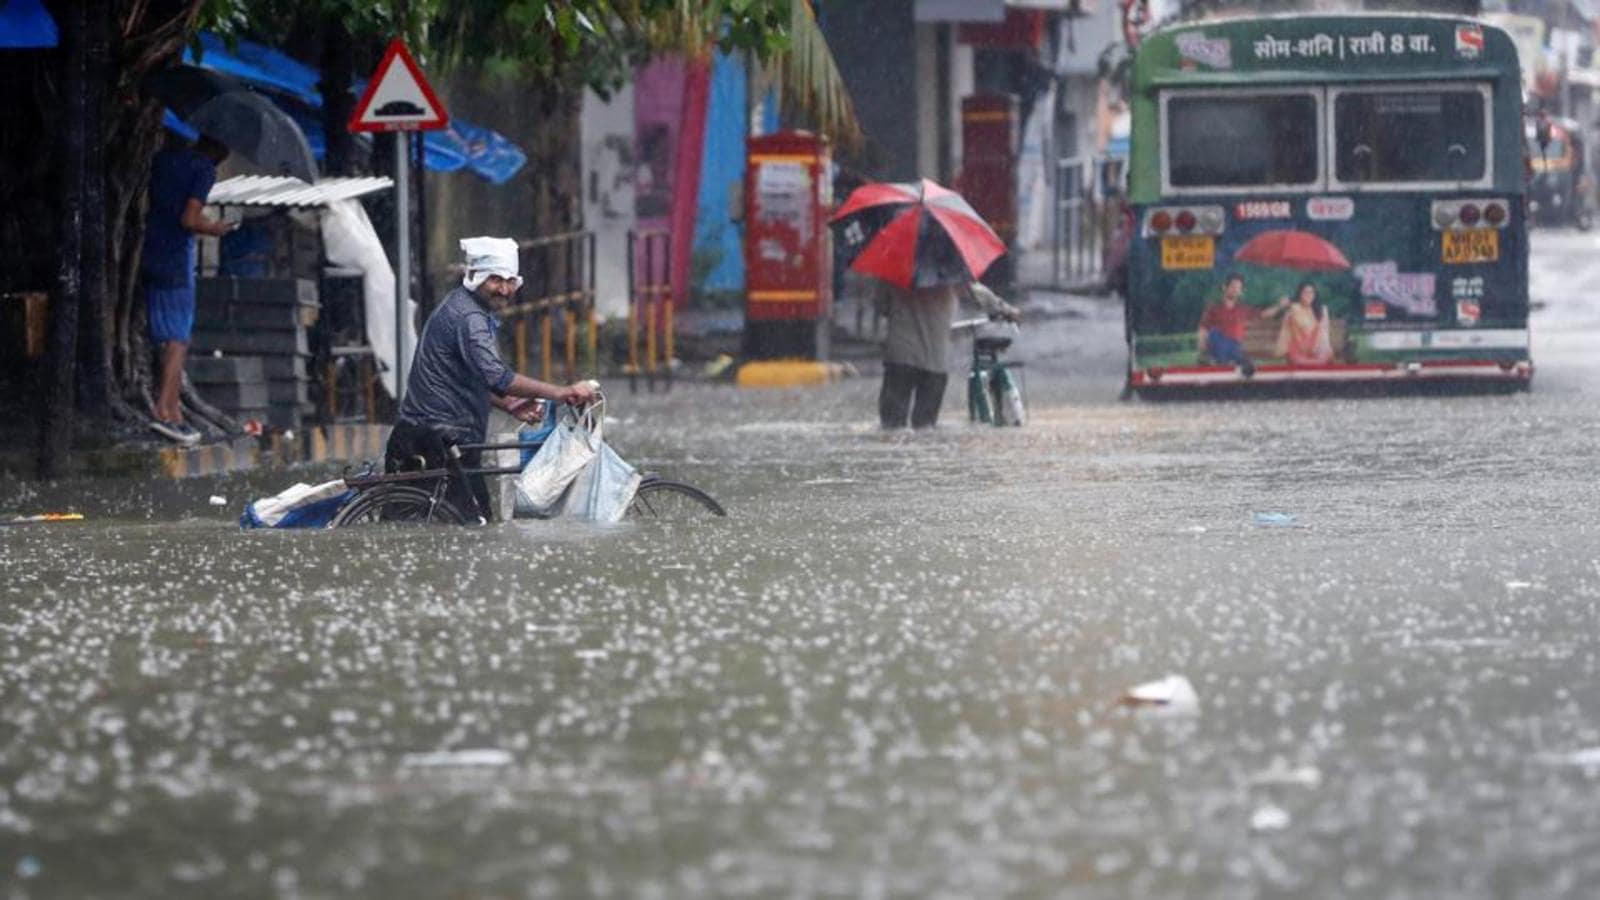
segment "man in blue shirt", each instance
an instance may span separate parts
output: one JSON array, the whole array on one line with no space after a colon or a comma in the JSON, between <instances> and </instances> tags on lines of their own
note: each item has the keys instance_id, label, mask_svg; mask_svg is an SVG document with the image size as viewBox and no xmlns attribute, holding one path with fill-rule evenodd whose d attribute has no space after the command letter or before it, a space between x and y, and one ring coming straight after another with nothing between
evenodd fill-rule
<instances>
[{"instance_id":1,"label":"man in blue shirt","mask_svg":"<svg viewBox=\"0 0 1600 900\"><path fill-rule=\"evenodd\" d=\"M492 312L504 307L520 287L518 246L512 239L480 237L460 241L466 260L464 281L446 295L424 325L408 375L403 399L386 450L385 471L394 472L414 467L419 456L429 469L446 464L444 440L457 444L484 441L490 403L528 421L538 421L541 405L529 401L543 398L580 406L595 399L594 388L584 383L559 387L516 373L501 360L496 337L498 323ZM470 486L452 484L448 500L467 516L489 511L489 496L483 476L473 476ZM462 466L473 469L480 465L481 451L462 451Z\"/></svg>"},{"instance_id":2,"label":"man in blue shirt","mask_svg":"<svg viewBox=\"0 0 1600 900\"><path fill-rule=\"evenodd\" d=\"M175 142L158 152L152 161L141 276L146 302L151 341L160 348L160 374L152 428L165 436L184 444L198 443L199 434L184 422L179 399L186 353L193 328L195 308L195 234L220 236L235 226L208 218L202 210L216 177L216 167L229 155L225 146L203 135L193 147Z\"/></svg>"}]
</instances>

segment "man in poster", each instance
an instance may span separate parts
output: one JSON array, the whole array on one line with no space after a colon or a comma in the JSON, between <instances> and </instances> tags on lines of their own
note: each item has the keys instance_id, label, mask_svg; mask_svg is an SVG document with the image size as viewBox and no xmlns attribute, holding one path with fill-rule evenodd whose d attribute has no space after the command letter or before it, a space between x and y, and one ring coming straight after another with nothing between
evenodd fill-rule
<instances>
[{"instance_id":1,"label":"man in poster","mask_svg":"<svg viewBox=\"0 0 1600 900\"><path fill-rule=\"evenodd\" d=\"M1220 302L1209 304L1203 311L1197 330L1198 351L1201 359L1237 365L1245 375L1253 375L1254 364L1244 353L1243 344L1247 325L1250 319L1275 314L1290 302L1284 297L1270 307L1257 307L1240 303L1244 288L1244 277L1237 273L1230 273L1224 280Z\"/></svg>"}]
</instances>

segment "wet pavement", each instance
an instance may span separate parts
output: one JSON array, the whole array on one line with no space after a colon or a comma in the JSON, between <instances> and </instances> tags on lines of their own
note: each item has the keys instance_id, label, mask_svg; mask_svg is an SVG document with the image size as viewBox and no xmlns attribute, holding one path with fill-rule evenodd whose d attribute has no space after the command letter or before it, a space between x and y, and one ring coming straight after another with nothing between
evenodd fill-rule
<instances>
[{"instance_id":1,"label":"wet pavement","mask_svg":"<svg viewBox=\"0 0 1600 900\"><path fill-rule=\"evenodd\" d=\"M881 435L873 426L873 379L777 394L685 385L668 395L614 395L610 438L628 457L706 487L731 510L729 520L586 527L539 523L417 533L240 533L231 524L244 497L282 486L283 473L165 485L0 486L5 511L77 505L90 521L0 531L0 896L559 896L1584 897L1600 882L1600 562L1595 455L1600 294L1591 236L1539 233L1534 391L1516 394L1153 404L1120 402L1120 311L1105 301L1052 297L1022 343L1033 421L1017 431L967 426L955 384L937 433ZM1182 673L1198 692L1197 711L1162 715L1117 704L1127 687Z\"/></svg>"}]
</instances>

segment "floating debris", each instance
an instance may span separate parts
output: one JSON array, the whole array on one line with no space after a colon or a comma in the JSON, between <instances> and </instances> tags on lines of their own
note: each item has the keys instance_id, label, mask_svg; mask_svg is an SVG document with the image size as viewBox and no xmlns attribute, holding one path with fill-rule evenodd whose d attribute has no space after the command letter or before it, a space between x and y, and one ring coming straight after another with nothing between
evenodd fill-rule
<instances>
[{"instance_id":1,"label":"floating debris","mask_svg":"<svg viewBox=\"0 0 1600 900\"><path fill-rule=\"evenodd\" d=\"M1280 831L1288 827L1291 821L1291 816L1287 811L1279 807L1271 805L1267 805L1256 809L1251 815L1249 822L1250 830L1256 832L1269 832Z\"/></svg>"},{"instance_id":2,"label":"floating debris","mask_svg":"<svg viewBox=\"0 0 1600 900\"><path fill-rule=\"evenodd\" d=\"M510 765L513 760L511 753L504 750L491 748L442 751L405 754L401 760L401 766L409 768L496 767Z\"/></svg>"},{"instance_id":3,"label":"floating debris","mask_svg":"<svg viewBox=\"0 0 1600 900\"><path fill-rule=\"evenodd\" d=\"M1123 694L1121 701L1124 705L1157 709L1163 712L1174 714L1194 714L1199 712L1198 696L1191 682L1183 675L1170 675L1161 679L1136 686Z\"/></svg>"},{"instance_id":4,"label":"floating debris","mask_svg":"<svg viewBox=\"0 0 1600 900\"><path fill-rule=\"evenodd\" d=\"M84 516L79 513L46 513L24 516L17 516L7 520L0 520L0 526L61 522L84 521Z\"/></svg>"}]
</instances>

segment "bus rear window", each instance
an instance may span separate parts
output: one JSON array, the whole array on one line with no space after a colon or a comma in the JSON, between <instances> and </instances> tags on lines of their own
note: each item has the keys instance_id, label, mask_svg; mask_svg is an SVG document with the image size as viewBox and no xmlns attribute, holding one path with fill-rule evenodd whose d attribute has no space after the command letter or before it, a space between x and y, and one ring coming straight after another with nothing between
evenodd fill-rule
<instances>
[{"instance_id":1,"label":"bus rear window","mask_svg":"<svg viewBox=\"0 0 1600 900\"><path fill-rule=\"evenodd\" d=\"M1337 180L1344 183L1467 182L1483 180L1487 175L1485 97L1477 91L1342 92L1333 99Z\"/></svg>"},{"instance_id":2,"label":"bus rear window","mask_svg":"<svg viewBox=\"0 0 1600 900\"><path fill-rule=\"evenodd\" d=\"M1308 94L1287 94L1223 96L1189 96L1175 94L1168 96L1166 153L1171 187L1180 188L1311 185L1319 179L1318 139L1319 133L1316 97Z\"/></svg>"}]
</instances>

